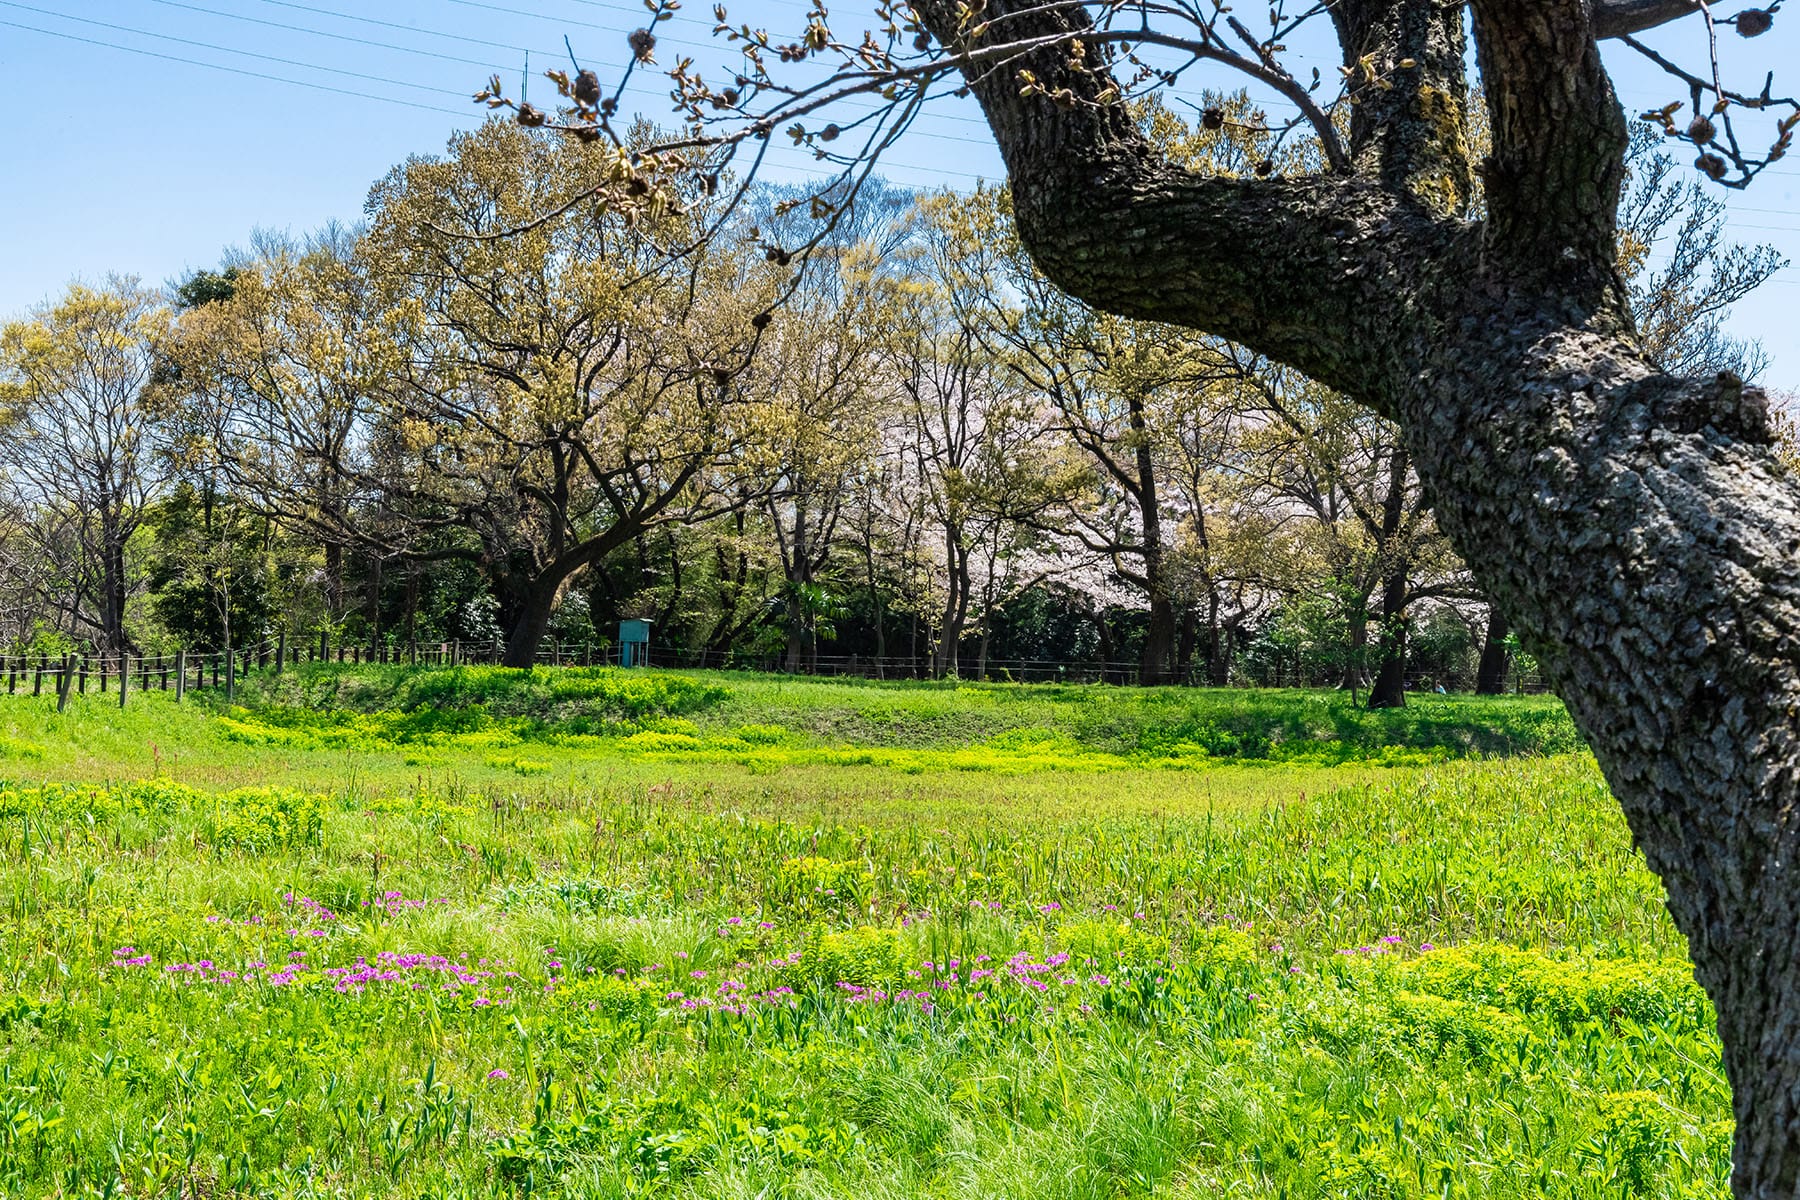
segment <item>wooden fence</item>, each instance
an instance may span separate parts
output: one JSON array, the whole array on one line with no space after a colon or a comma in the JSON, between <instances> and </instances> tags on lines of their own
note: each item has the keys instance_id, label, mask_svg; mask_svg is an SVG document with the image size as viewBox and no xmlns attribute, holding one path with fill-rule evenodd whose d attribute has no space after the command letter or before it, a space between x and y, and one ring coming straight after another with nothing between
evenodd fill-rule
<instances>
[{"instance_id":1,"label":"wooden fence","mask_svg":"<svg viewBox=\"0 0 1800 1200\"><path fill-rule=\"evenodd\" d=\"M290 643L286 635L229 651L181 651L159 655L94 656L0 655L6 695L44 695L47 687L61 711L72 695L116 695L120 706L127 706L131 690L172 692L178 701L190 690L222 689L230 699L239 680L251 672L279 672L302 663L453 665L499 664L505 647L499 639L335 645L324 635ZM1139 678L1136 663L1062 662L1046 660L965 660L960 664L961 678L995 681L1132 684ZM812 656L802 667L802 674L880 679L925 679L934 675L931 660L917 657ZM776 673L786 668L782 657L650 648L645 665L667 668L729 669ZM618 649L546 640L535 656L535 665L560 667L618 665ZM1469 689L1474 680L1409 674L1408 690L1429 691L1441 685L1453 691ZM1545 687L1535 673L1513 672L1508 690L1535 692ZM1317 686L1318 680L1274 680L1274 686ZM1200 684L1199 678L1171 681Z\"/></svg>"}]
</instances>

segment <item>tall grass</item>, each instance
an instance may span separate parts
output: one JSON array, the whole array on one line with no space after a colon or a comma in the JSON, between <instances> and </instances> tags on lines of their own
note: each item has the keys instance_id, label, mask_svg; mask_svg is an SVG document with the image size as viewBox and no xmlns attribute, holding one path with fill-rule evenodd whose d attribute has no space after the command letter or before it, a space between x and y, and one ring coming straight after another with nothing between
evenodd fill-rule
<instances>
[{"instance_id":1,"label":"tall grass","mask_svg":"<svg viewBox=\"0 0 1800 1200\"><path fill-rule=\"evenodd\" d=\"M552 735L583 715L502 714L488 682L388 673L433 701L406 708L332 702L346 719L319 726L274 688L237 713L134 696L132 707L0 705L0 733L37 751L0 764L16 781L0 791L0 1193L9 1196L853 1196L1724 1197L1730 1110L1709 1009L1613 802L1587 755L1478 757L1414 767L1249 759L1176 769L1119 749L1200 696L1144 704L1134 726L1080 741L1068 697L796 684L801 702L727 678L697 708L606 717L620 724L691 720L697 742L758 726L752 745L820 749L842 734L805 728L800 712L869 714L890 701L923 720L959 721L955 705L1050 714L1068 754L1113 754L1123 766L1016 773L792 761L769 768L691 756L652 761L616 746L634 733ZM490 765L495 750L456 745L477 713L546 727L517 745L551 763L541 774ZM363 729L363 743L245 741L233 727ZM939 732L861 749L948 753ZM444 760L427 769L404 760L440 733Z\"/></svg>"}]
</instances>

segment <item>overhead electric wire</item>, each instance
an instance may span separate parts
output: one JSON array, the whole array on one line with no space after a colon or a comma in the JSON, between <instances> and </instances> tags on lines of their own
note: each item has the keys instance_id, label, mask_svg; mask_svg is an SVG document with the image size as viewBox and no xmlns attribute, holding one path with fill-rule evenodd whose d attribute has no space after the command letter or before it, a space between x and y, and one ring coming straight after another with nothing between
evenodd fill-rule
<instances>
[{"instance_id":1,"label":"overhead electric wire","mask_svg":"<svg viewBox=\"0 0 1800 1200\"><path fill-rule=\"evenodd\" d=\"M295 0L261 0L262 3L331 18L416 34L440 38L512 53L542 55L547 62L558 61L565 53L564 48L525 47L435 30L423 29L391 21L300 3ZM931 120L987 127L986 118L950 113L932 113ZM696 49L716 48L724 44L716 42L694 42L659 34L660 38L674 44ZM955 139L945 135L941 135L947 140L963 140L980 145L992 145L980 139ZM177 3L177 0L150 0L156 3ZM621 28L610 32L625 32ZM177 4L181 7L194 7L189 5ZM875 111L870 108L858 111Z\"/></svg>"},{"instance_id":2,"label":"overhead electric wire","mask_svg":"<svg viewBox=\"0 0 1800 1200\"><path fill-rule=\"evenodd\" d=\"M493 70L502 68L492 61L477 60L416 47L357 37L352 35L316 29L230 12L207 8L177 0L149 0L149 2L202 14L374 48L383 49Z\"/></svg>"},{"instance_id":3,"label":"overhead electric wire","mask_svg":"<svg viewBox=\"0 0 1800 1200\"><path fill-rule=\"evenodd\" d=\"M40 35L196 67L344 96L459 116L479 116L475 109L455 109L282 76L135 47L61 31L47 29L0 18L0 25ZM973 180L989 178L985 175L886 159L887 165L896 172L916 173L939 178L950 176ZM792 172L821 177L831 177L841 172L813 164L778 162L769 165L775 172ZM291 60L277 60L310 69L330 70ZM0 5L24 8L10 0L0 0ZM250 52L225 50L228 54ZM263 59L270 56L252 55Z\"/></svg>"},{"instance_id":4,"label":"overhead electric wire","mask_svg":"<svg viewBox=\"0 0 1800 1200\"><path fill-rule=\"evenodd\" d=\"M509 69L489 61L485 62L387 42L383 42L210 9L176 0L150 0L150 2L211 16L236 20L403 53L411 53L482 68L487 72ZM225 53L239 53L302 68L321 70L377 82L397 82L384 77L374 76L236 49L77 17L63 18L125 32L180 42ZM913 131L917 137L981 146L992 146L991 142L923 129ZM0 0L0 4L50 16L63 17L58 14L10 0ZM461 96L464 92L426 86L426 90ZM970 121L975 119L941 114L952 119ZM508 48L496 43L481 43L504 49ZM655 94L645 89L640 94L647 96ZM328 15L326 10L309 10ZM973 178L965 173L947 172ZM336 14L348 18L350 14ZM975 121L984 126L986 121Z\"/></svg>"},{"instance_id":5,"label":"overhead electric wire","mask_svg":"<svg viewBox=\"0 0 1800 1200\"><path fill-rule=\"evenodd\" d=\"M517 54L534 53L561 54L560 50L554 51L538 50L437 30L427 29L395 22L299 3L294 0L261 0L262 3L284 8L401 31L509 51Z\"/></svg>"},{"instance_id":6,"label":"overhead electric wire","mask_svg":"<svg viewBox=\"0 0 1800 1200\"><path fill-rule=\"evenodd\" d=\"M334 67L51 11L10 0L0 0L1 6L104 29L297 68L444 95L462 96L462 91L408 83L388 77ZM12 22L0 22L21 30L272 81L425 110L466 115L439 106L292 79L125 46ZM299 33L494 70L497 64L414 47L214 10L176 0L150 0L155 3L215 17L237 20ZM262 0L266 3L328 17L435 36L496 50L530 53L528 48L415 27L283 0ZM527 17L613 32L625 30L472 0L445 0L449 3L515 16ZM922 129L912 131L914 136L986 147L994 145L991 141ZM892 162L899 169L974 179L986 178L983 174ZM1800 233L1800 228L1728 222L1729 227L1760 232ZM934 119L986 125L982 119L948 114L933 114ZM787 169L822 175L833 173L828 169L789 164ZM622 11L602 0L581 0L586 6L613 11ZM1787 210L1746 208L1739 210L1786 216ZM1796 172L1771 170L1770 175L1792 175Z\"/></svg>"},{"instance_id":7,"label":"overhead electric wire","mask_svg":"<svg viewBox=\"0 0 1800 1200\"><path fill-rule=\"evenodd\" d=\"M59 31L44 29L18 22L0 19L0 25L46 36L145 56L165 61L206 68L238 75L351 97L399 105L423 110L462 116L471 115L470 110L455 110L433 105L302 80L297 80L242 68L188 58Z\"/></svg>"},{"instance_id":8,"label":"overhead electric wire","mask_svg":"<svg viewBox=\"0 0 1800 1200\"><path fill-rule=\"evenodd\" d=\"M277 64L324 72L371 82L389 84L414 90L461 97L463 92L411 83L387 77L297 60L155 32L88 18L67 15L21 3L16 0L0 0L0 7L19 10L116 32L142 36L221 53L232 54Z\"/></svg>"}]
</instances>

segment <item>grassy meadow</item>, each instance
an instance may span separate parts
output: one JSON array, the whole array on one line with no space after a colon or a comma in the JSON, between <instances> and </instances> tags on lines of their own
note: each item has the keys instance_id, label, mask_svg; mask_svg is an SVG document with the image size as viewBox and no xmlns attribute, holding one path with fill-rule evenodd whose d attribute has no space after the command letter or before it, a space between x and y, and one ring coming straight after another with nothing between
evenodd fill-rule
<instances>
[{"instance_id":1,"label":"grassy meadow","mask_svg":"<svg viewBox=\"0 0 1800 1200\"><path fill-rule=\"evenodd\" d=\"M1402 712L1366 713L1336 694L835 682L708 674L358 667L253 675L229 709L217 693L76 697L60 716L49 695L0 697L0 1195L12 1196L477 1197L1724 1197L1729 1174L1730 1108L1708 1005L1604 783L1554 699L1417 696Z\"/></svg>"}]
</instances>

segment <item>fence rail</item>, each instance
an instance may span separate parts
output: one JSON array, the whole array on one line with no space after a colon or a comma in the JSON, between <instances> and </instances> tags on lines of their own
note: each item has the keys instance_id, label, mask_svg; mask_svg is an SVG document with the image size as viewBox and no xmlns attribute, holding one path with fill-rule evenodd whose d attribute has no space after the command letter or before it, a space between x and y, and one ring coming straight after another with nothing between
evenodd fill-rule
<instances>
[{"instance_id":1,"label":"fence rail","mask_svg":"<svg viewBox=\"0 0 1800 1200\"><path fill-rule=\"evenodd\" d=\"M230 698L238 681L251 671L277 673L303 663L450 665L488 665L501 663L505 648L498 639L335 645L324 635L290 642L285 635L228 651L181 651L159 655L0 655L6 694L42 695L47 684L62 710L72 695L117 694L119 705L127 705L131 689L173 691L178 701L190 690L222 690ZM1067 662L1051 660L962 660L958 665L958 679L1022 683L1133 684L1140 678L1136 662ZM895 680L935 678L941 674L932 659L915 656L808 655L798 674ZM634 662L667 669L718 669L787 674L785 656L659 648L638 651ZM536 666L619 666L619 648L545 641L534 658ZM1473 674L1409 672L1408 691L1472 691ZM1277 671L1273 678L1253 684L1241 678L1230 680L1235 686L1318 687L1333 683L1313 673ZM1537 673L1514 670L1509 677L1509 691L1542 692L1546 687ZM1167 681L1179 685L1201 685L1208 681L1196 669Z\"/></svg>"}]
</instances>

